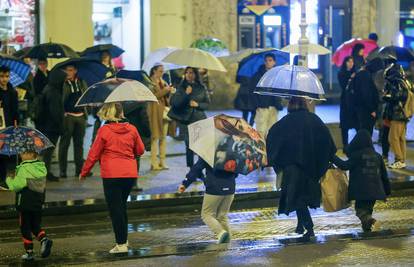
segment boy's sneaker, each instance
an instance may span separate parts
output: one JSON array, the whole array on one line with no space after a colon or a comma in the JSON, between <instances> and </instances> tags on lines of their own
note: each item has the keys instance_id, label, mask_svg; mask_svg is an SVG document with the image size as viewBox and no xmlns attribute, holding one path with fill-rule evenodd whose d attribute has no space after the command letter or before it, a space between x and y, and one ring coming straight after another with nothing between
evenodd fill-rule
<instances>
[{"instance_id":1,"label":"boy's sneaker","mask_svg":"<svg viewBox=\"0 0 414 267\"><path fill-rule=\"evenodd\" d=\"M128 243L124 243L126 244L116 244L115 247L110 250L109 253L113 254L124 253L128 253Z\"/></svg>"},{"instance_id":2,"label":"boy's sneaker","mask_svg":"<svg viewBox=\"0 0 414 267\"><path fill-rule=\"evenodd\" d=\"M21 257L22 260L27 261L33 261L34 259L34 255L33 251L31 252L27 252L23 255Z\"/></svg>"},{"instance_id":3,"label":"boy's sneaker","mask_svg":"<svg viewBox=\"0 0 414 267\"><path fill-rule=\"evenodd\" d=\"M47 238L44 238L41 242L41 250L40 248L41 257L44 258L48 257L50 255L52 246L53 245L53 241Z\"/></svg>"},{"instance_id":4,"label":"boy's sneaker","mask_svg":"<svg viewBox=\"0 0 414 267\"><path fill-rule=\"evenodd\" d=\"M222 231L219 235L218 242L217 242L218 244L229 243L230 241L230 236L228 232L226 231Z\"/></svg>"},{"instance_id":5,"label":"boy's sneaker","mask_svg":"<svg viewBox=\"0 0 414 267\"><path fill-rule=\"evenodd\" d=\"M406 164L405 163L400 161L397 161L389 165L389 168L394 169L401 169L406 167Z\"/></svg>"}]
</instances>

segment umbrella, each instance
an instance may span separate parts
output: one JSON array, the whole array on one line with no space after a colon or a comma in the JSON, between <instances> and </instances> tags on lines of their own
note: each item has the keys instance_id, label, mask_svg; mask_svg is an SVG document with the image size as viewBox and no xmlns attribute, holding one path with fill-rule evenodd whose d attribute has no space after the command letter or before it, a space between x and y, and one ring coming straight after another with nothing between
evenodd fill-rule
<instances>
[{"instance_id":1,"label":"umbrella","mask_svg":"<svg viewBox=\"0 0 414 267\"><path fill-rule=\"evenodd\" d=\"M290 58L289 53L276 49L267 49L269 50L264 50L250 55L243 59L239 64L238 70L237 72L236 81L239 81L242 77L249 78L253 77L264 63L265 56L268 54L273 54L276 59L276 65L283 65L290 62Z\"/></svg>"},{"instance_id":2,"label":"umbrella","mask_svg":"<svg viewBox=\"0 0 414 267\"><path fill-rule=\"evenodd\" d=\"M247 174L256 169L267 165L266 147L265 142L262 136L245 121L242 119L225 115L217 115L188 125L189 139L189 147L212 167L218 169L243 174Z\"/></svg>"},{"instance_id":3,"label":"umbrella","mask_svg":"<svg viewBox=\"0 0 414 267\"><path fill-rule=\"evenodd\" d=\"M108 71L107 67L96 60L89 58L71 58L55 65L53 69L64 69L66 66L71 65L75 66L78 71L77 73L79 77L87 82L88 86L90 86L105 79Z\"/></svg>"},{"instance_id":4,"label":"umbrella","mask_svg":"<svg viewBox=\"0 0 414 267\"><path fill-rule=\"evenodd\" d=\"M369 53L374 50L378 47L377 43L375 41L368 39L364 39L354 38L352 39L347 41L342 44L338 47L333 55L332 60L332 62L338 66L339 67L341 66L345 57L349 56L352 54L352 50L355 45L359 43L364 45L365 46L364 51L364 56L368 56Z\"/></svg>"},{"instance_id":5,"label":"umbrella","mask_svg":"<svg viewBox=\"0 0 414 267\"><path fill-rule=\"evenodd\" d=\"M275 67L265 73L257 85L255 92L256 93L264 95L269 95L286 97L295 96L307 98L309 99L324 100L324 90L318 78L312 71L305 67L293 65L286 65Z\"/></svg>"},{"instance_id":6,"label":"umbrella","mask_svg":"<svg viewBox=\"0 0 414 267\"><path fill-rule=\"evenodd\" d=\"M111 56L111 58L116 58L118 57L125 52L124 50L117 46L112 44L99 44L101 45L96 45L85 49L84 51L80 53L80 55L86 57L93 58L100 61L102 52L108 52Z\"/></svg>"},{"instance_id":7,"label":"umbrella","mask_svg":"<svg viewBox=\"0 0 414 267\"><path fill-rule=\"evenodd\" d=\"M395 46L386 46L372 52L366 59L371 60L377 57L379 57L383 59L394 59L400 64L404 66L402 67L408 67L409 63L414 60L414 53L410 50L408 48Z\"/></svg>"},{"instance_id":8,"label":"umbrella","mask_svg":"<svg viewBox=\"0 0 414 267\"><path fill-rule=\"evenodd\" d=\"M196 68L203 68L209 70L214 70L219 71L226 72L225 68L222 64L215 56L208 52L195 48L186 48L184 49L178 49L170 53L163 61L166 62L175 64L179 65L188 66Z\"/></svg>"},{"instance_id":9,"label":"umbrella","mask_svg":"<svg viewBox=\"0 0 414 267\"><path fill-rule=\"evenodd\" d=\"M19 154L28 151L35 151L39 153L48 148L53 147L53 145L49 139L39 131L28 127L8 127L0 132L0 154L10 156Z\"/></svg>"},{"instance_id":10,"label":"umbrella","mask_svg":"<svg viewBox=\"0 0 414 267\"><path fill-rule=\"evenodd\" d=\"M151 68L157 64L161 63L163 66L165 71L177 69L184 68L185 66L173 64L165 62L164 61L164 60L168 55L177 50L178 50L178 48L170 47L164 47L166 48L161 48L154 51L149 54L145 60L143 64L141 69L145 71L147 74L151 74L150 73Z\"/></svg>"},{"instance_id":11,"label":"umbrella","mask_svg":"<svg viewBox=\"0 0 414 267\"><path fill-rule=\"evenodd\" d=\"M324 55L330 54L331 52L330 50L318 44L314 44L310 43L312 44L304 45L305 52L306 50L307 52L307 54ZM281 49L282 51L294 54L299 54L300 48L299 44L291 44L287 46L286 46Z\"/></svg>"},{"instance_id":12,"label":"umbrella","mask_svg":"<svg viewBox=\"0 0 414 267\"><path fill-rule=\"evenodd\" d=\"M208 37L204 37L193 42L190 46L192 48L197 48L210 53L217 57L227 56L230 54L228 49L225 43L222 41L216 38Z\"/></svg>"},{"instance_id":13,"label":"umbrella","mask_svg":"<svg viewBox=\"0 0 414 267\"><path fill-rule=\"evenodd\" d=\"M83 107L88 106L94 107L99 106L105 103L134 101L137 102L157 102L157 99L148 87L138 81L115 78L112 78L95 84L88 88L82 95L75 106L79 107Z\"/></svg>"},{"instance_id":14,"label":"umbrella","mask_svg":"<svg viewBox=\"0 0 414 267\"><path fill-rule=\"evenodd\" d=\"M31 48L28 52L26 56L30 58L40 59L43 58L75 58L80 56L73 50L73 49L66 45L58 43L54 43L50 42L49 43L45 43L37 45Z\"/></svg>"},{"instance_id":15,"label":"umbrella","mask_svg":"<svg viewBox=\"0 0 414 267\"><path fill-rule=\"evenodd\" d=\"M27 64L16 58L7 55L1 54L0 55L0 66L5 66L9 68L10 70L10 80L9 82L13 85L11 86L15 87L25 82L29 75L31 71L31 67Z\"/></svg>"}]
</instances>

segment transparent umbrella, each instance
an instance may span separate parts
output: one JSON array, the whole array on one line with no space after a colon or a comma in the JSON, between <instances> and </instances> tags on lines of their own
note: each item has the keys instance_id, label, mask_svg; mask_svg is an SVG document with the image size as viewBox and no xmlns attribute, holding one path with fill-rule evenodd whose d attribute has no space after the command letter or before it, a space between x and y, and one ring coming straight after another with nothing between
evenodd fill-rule
<instances>
[{"instance_id":1,"label":"transparent umbrella","mask_svg":"<svg viewBox=\"0 0 414 267\"><path fill-rule=\"evenodd\" d=\"M295 96L318 100L325 100L324 96L324 91L321 83L315 74L307 68L302 66L288 65L275 67L265 73L257 85L255 93L265 95L271 95L285 97Z\"/></svg>"}]
</instances>

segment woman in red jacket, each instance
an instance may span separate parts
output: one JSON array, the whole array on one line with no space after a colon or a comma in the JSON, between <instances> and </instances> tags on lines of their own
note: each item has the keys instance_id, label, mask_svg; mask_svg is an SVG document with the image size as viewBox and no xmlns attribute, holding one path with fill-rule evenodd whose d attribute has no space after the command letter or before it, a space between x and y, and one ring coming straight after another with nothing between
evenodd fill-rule
<instances>
[{"instance_id":1,"label":"woman in red jacket","mask_svg":"<svg viewBox=\"0 0 414 267\"><path fill-rule=\"evenodd\" d=\"M110 103L104 105L98 113L100 119L107 122L104 126L99 129L95 140L89 152L88 157L83 166L79 179L84 180L98 160L100 163L105 198L108 206L116 241L116 245L109 253L124 253L128 252L127 230L127 199L138 176L136 157L144 154L144 145L135 127L127 122L123 122L125 117L120 103Z\"/></svg>"}]
</instances>

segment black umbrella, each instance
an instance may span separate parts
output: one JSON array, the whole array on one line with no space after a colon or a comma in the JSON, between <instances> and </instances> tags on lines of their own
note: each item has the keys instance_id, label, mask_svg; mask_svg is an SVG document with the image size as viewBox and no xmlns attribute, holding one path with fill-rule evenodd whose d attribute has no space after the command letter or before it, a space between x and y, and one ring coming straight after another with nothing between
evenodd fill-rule
<instances>
[{"instance_id":1,"label":"black umbrella","mask_svg":"<svg viewBox=\"0 0 414 267\"><path fill-rule=\"evenodd\" d=\"M101 81L105 79L108 71L107 67L96 60L88 58L71 58L60 63L56 65L53 69L62 69L69 65L75 66L78 71L77 73L79 77L87 82L88 86L90 86Z\"/></svg>"},{"instance_id":2,"label":"black umbrella","mask_svg":"<svg viewBox=\"0 0 414 267\"><path fill-rule=\"evenodd\" d=\"M411 61L414 61L414 52L409 49L404 47L392 46L388 46L375 50L370 54L369 55L367 59L370 60L379 57L383 59L391 59L395 60L404 67L407 67Z\"/></svg>"},{"instance_id":3,"label":"black umbrella","mask_svg":"<svg viewBox=\"0 0 414 267\"><path fill-rule=\"evenodd\" d=\"M28 52L26 57L38 59L45 58L75 58L80 56L73 50L73 49L66 45L58 43L54 43L50 42L49 43L45 43L37 45L33 47Z\"/></svg>"},{"instance_id":4,"label":"black umbrella","mask_svg":"<svg viewBox=\"0 0 414 267\"><path fill-rule=\"evenodd\" d=\"M101 56L102 52L108 52L111 56L113 58L119 57L123 52L124 54L124 50L117 46L112 44L100 44L102 45L97 45L90 47L86 49L82 52L80 54L81 56L85 56L99 60L101 60Z\"/></svg>"}]
</instances>

